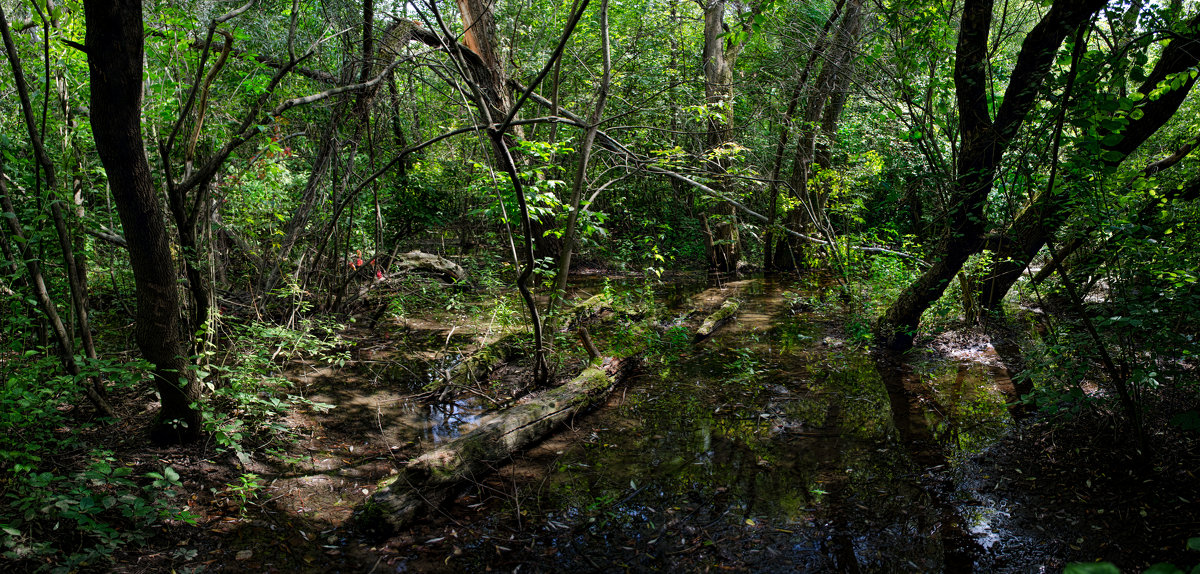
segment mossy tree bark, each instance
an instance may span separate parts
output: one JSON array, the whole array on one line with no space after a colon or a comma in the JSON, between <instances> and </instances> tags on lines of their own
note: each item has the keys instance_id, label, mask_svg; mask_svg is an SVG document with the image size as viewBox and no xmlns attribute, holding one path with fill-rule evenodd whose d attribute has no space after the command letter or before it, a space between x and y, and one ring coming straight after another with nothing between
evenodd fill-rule
<instances>
[{"instance_id":1,"label":"mossy tree bark","mask_svg":"<svg viewBox=\"0 0 1200 574\"><path fill-rule=\"evenodd\" d=\"M710 0L704 5L705 15L703 65L705 75L707 139L706 167L714 181L714 188L723 193L731 193L734 180L726 173L731 165L727 154L733 135L732 123L734 99L733 67L745 41L736 41L727 33L724 19L726 0ZM706 213L702 214L706 254L710 268L722 272L735 272L741 256L741 248L735 207L727 201L720 201Z\"/></svg>"}]
</instances>

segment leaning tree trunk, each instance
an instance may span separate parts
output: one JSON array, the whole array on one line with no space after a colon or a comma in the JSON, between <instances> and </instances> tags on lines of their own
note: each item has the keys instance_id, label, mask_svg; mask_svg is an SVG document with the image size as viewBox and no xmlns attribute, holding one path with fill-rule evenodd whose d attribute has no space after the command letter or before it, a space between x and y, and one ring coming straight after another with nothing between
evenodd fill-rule
<instances>
[{"instance_id":1,"label":"leaning tree trunk","mask_svg":"<svg viewBox=\"0 0 1200 574\"><path fill-rule=\"evenodd\" d=\"M980 296L980 303L987 308L996 308L1046 242L1070 217L1076 204L1068 198L1069 185L1065 182L1040 194L1007 229L1000 241L995 241L992 247L995 254ZM1100 143L1101 162L1114 167L1119 164L1175 115L1198 79L1192 74L1177 87L1167 91L1156 98L1142 97L1137 109L1141 114L1120 127L1118 132L1101 128L1095 138ZM1146 97L1167 78L1194 68L1200 60L1200 13L1188 22L1183 32L1170 40L1152 71L1137 91ZM1119 141L1111 145L1103 145L1103 139L1119 134ZM1081 161L1095 161L1092 151Z\"/></svg>"},{"instance_id":2,"label":"leaning tree trunk","mask_svg":"<svg viewBox=\"0 0 1200 574\"><path fill-rule=\"evenodd\" d=\"M143 32L142 5L139 0L86 0L85 5L86 41L90 72L92 131L123 227L135 281L136 301L135 338L143 355L154 367L154 378L161 400L161 412L151 435L152 440L165 443L192 440L200 435L200 413L193 405L198 400L200 387L189 360L183 354L184 346L179 327L180 308L177 275L171 254L169 237L151 178L141 130L141 113L143 66Z\"/></svg>"},{"instance_id":3,"label":"leaning tree trunk","mask_svg":"<svg viewBox=\"0 0 1200 574\"><path fill-rule=\"evenodd\" d=\"M1043 82L1066 35L1088 20L1105 4L1104 0L1058 0L1025 38L1003 99L993 121L987 92L989 67L988 40L991 27L993 0L968 0L964 5L957 47L954 73L962 143L952 200L955 207L946 215L949 224L934 252L933 265L907 287L879 320L876 330L877 336L892 349L909 349L922 313L938 299L969 257L980 250L987 225L985 208L999 164L1007 148L1036 102Z\"/></svg>"}]
</instances>

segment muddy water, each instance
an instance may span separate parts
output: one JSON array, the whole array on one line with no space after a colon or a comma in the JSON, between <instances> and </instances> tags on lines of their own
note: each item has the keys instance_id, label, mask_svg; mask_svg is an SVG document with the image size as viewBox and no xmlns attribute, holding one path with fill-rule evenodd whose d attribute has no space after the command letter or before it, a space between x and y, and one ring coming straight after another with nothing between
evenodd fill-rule
<instances>
[{"instance_id":1,"label":"muddy water","mask_svg":"<svg viewBox=\"0 0 1200 574\"><path fill-rule=\"evenodd\" d=\"M1003 507L961 489L965 462L997 439L1012 421L1005 405L1012 386L1002 368L985 359L878 358L840 333L841 306L770 278L743 281L673 285L663 297L680 326L664 335L664 360L650 360L642 374L600 411L576 422L568 437L550 441L520 460L523 492L500 504L492 529L521 543L491 544L481 541L465 544L454 560L462 567L485 566L528 571L696 571L733 568L757 571L968 571L994 568L989 553L1012 538L991 528ZM713 306L731 295L743 301L737 319L698 345L677 334L700 318L682 320L681 311L695 304ZM451 414L443 414L434 427L453 434ZM805 301L803 313L791 310L797 294Z\"/></svg>"}]
</instances>

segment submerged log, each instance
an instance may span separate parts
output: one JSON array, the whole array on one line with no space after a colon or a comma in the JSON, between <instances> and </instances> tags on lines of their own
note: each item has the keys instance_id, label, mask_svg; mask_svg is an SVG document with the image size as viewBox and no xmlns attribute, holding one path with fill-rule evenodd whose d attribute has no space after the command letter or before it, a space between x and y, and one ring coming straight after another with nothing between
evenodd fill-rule
<instances>
[{"instance_id":1,"label":"submerged log","mask_svg":"<svg viewBox=\"0 0 1200 574\"><path fill-rule=\"evenodd\" d=\"M740 303L734 299L727 299L717 310L706 318L696 332L695 339L698 341L709 336L718 328L724 324L736 314L740 307Z\"/></svg>"},{"instance_id":2,"label":"submerged log","mask_svg":"<svg viewBox=\"0 0 1200 574\"><path fill-rule=\"evenodd\" d=\"M409 461L406 467L396 476L385 480L371 499L376 512L395 528L400 529L453 497L458 490L470 482L480 480L503 460L550 435L559 425L576 415L602 403L612 389L632 372L637 359L630 357L621 359L606 359L603 363L590 365L579 375L565 384L528 397L521 403L483 418L478 427L463 436Z\"/></svg>"}]
</instances>

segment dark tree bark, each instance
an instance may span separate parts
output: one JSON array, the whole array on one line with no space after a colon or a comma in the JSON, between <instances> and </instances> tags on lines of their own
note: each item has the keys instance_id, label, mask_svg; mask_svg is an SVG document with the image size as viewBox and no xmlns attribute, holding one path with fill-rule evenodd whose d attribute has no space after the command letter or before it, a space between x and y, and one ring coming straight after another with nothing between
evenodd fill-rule
<instances>
[{"instance_id":1,"label":"dark tree bark","mask_svg":"<svg viewBox=\"0 0 1200 574\"><path fill-rule=\"evenodd\" d=\"M1038 195L998 239L991 242L995 262L987 272L980 298L981 304L987 308L996 308L1046 242L1070 218L1075 204L1069 201L1069 180ZM1120 141L1110 145L1100 144L1100 158L1080 157L1076 161L1103 163L1115 168L1173 117L1197 81L1195 76L1190 76L1179 88L1168 91L1156 99L1144 98L1137 108L1143 115L1130 121L1120 132ZM1200 63L1200 12L1188 22L1184 32L1171 39L1149 76L1137 90L1147 96L1167 77L1186 71ZM1101 129L1096 138L1101 140L1118 132Z\"/></svg>"},{"instance_id":2,"label":"dark tree bark","mask_svg":"<svg viewBox=\"0 0 1200 574\"><path fill-rule=\"evenodd\" d=\"M955 78L961 145L951 209L947 215L948 225L935 249L932 266L903 290L878 323L877 334L892 349L909 349L922 313L938 299L969 257L981 249L987 225L984 210L1000 161L1034 103L1057 52L1065 37L1106 4L1103 0L1058 0L1025 38L1003 99L994 121L989 112L987 72L989 65L988 39L992 21L993 0L967 0L964 5L956 51Z\"/></svg>"},{"instance_id":3,"label":"dark tree bark","mask_svg":"<svg viewBox=\"0 0 1200 574\"><path fill-rule=\"evenodd\" d=\"M135 282L137 309L135 321L135 339L145 359L154 365L154 376L162 407L150 438L161 443L181 442L198 438L201 428L200 412L192 405L199 399L200 386L188 358L183 355L185 344L179 328L180 298L176 271L163 214L156 196L145 151L140 122L143 69L143 30L142 5L139 0L87 0L84 7L87 31L85 43L90 69L92 131L123 227Z\"/></svg>"}]
</instances>

